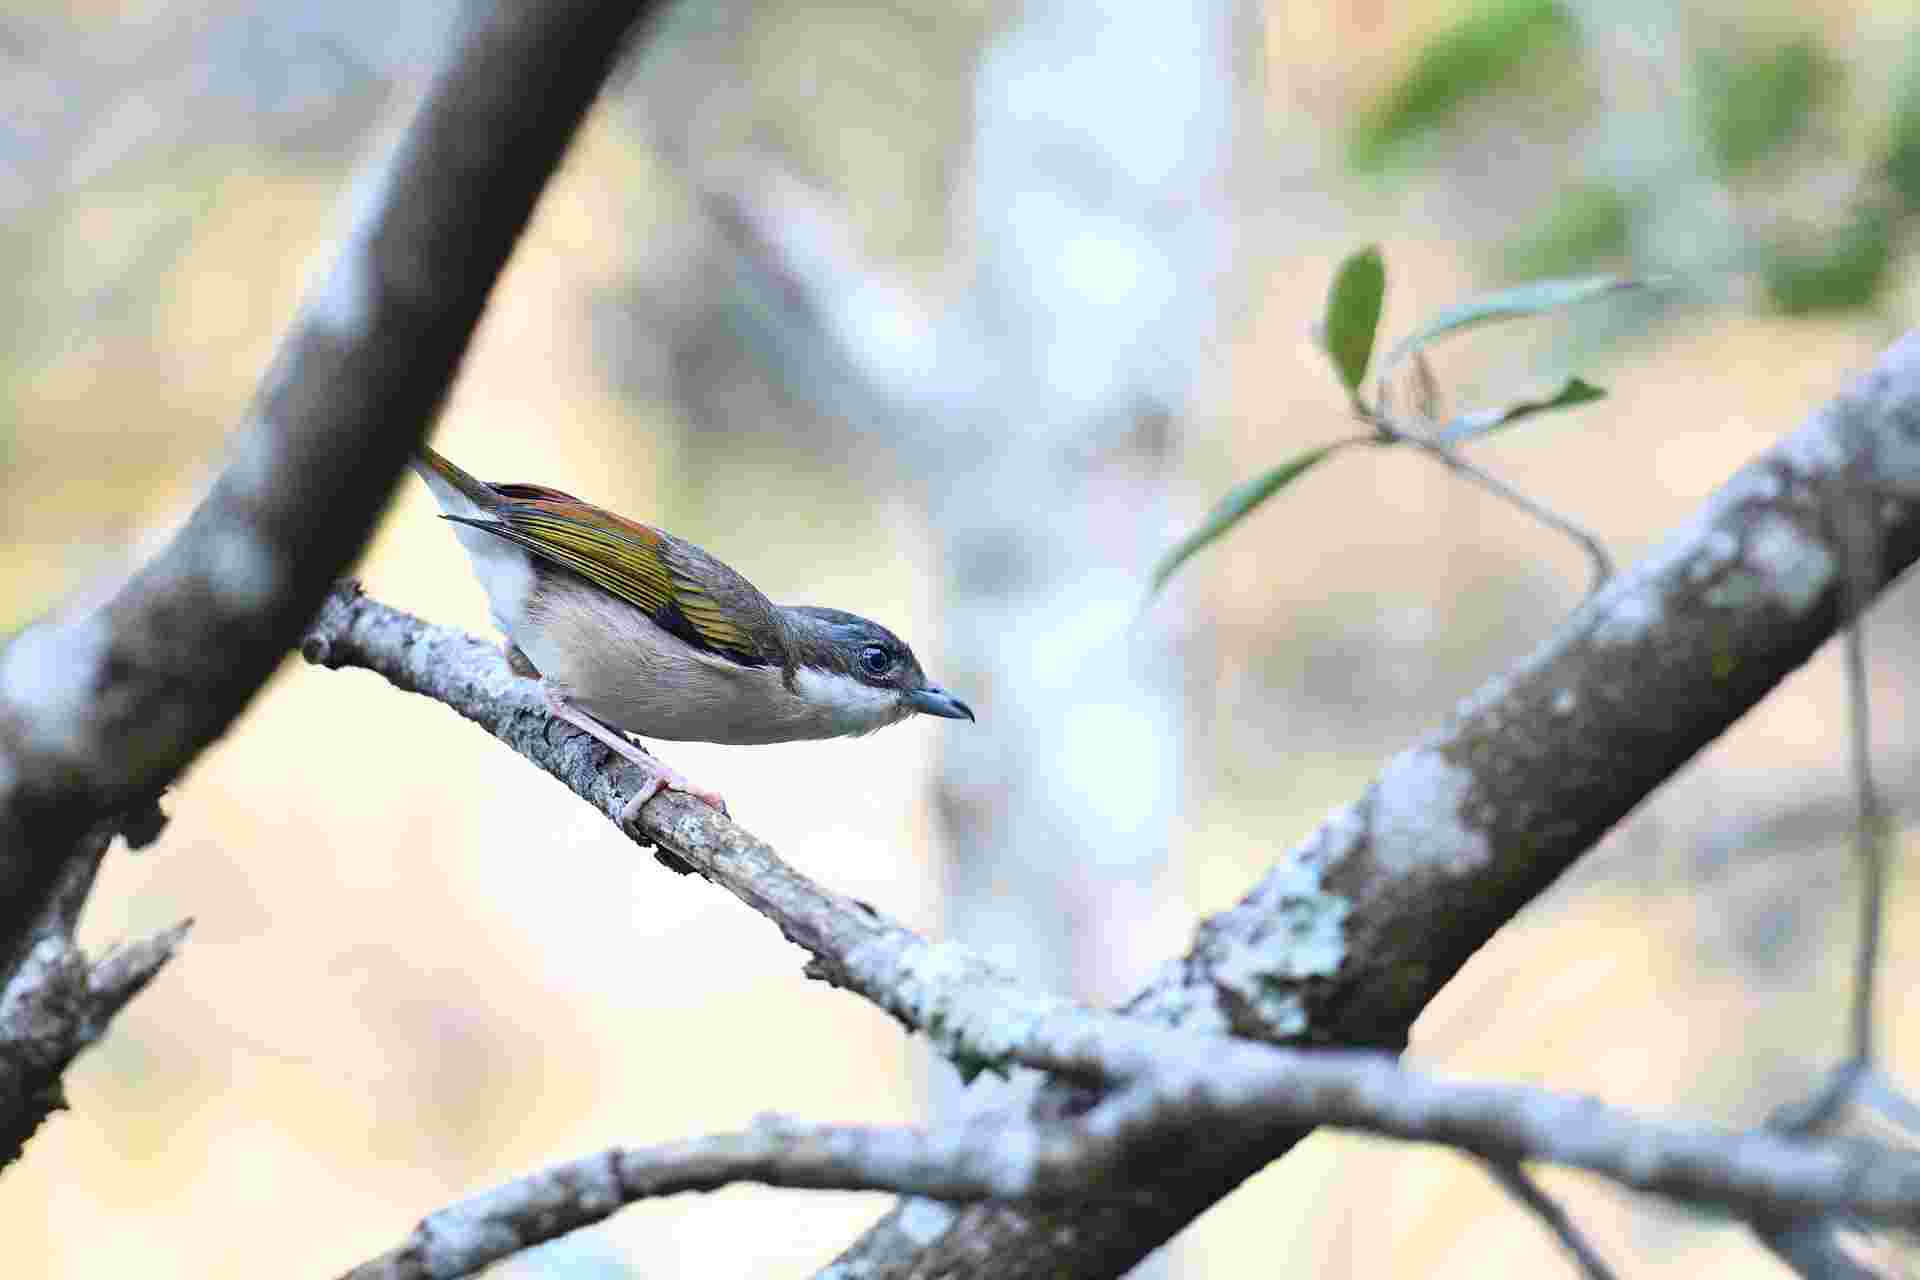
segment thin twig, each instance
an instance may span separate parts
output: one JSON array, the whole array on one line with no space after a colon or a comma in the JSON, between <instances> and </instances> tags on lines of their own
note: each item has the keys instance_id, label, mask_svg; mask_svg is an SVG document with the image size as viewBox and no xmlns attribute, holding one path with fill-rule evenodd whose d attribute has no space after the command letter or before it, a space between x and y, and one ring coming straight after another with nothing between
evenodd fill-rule
<instances>
[{"instance_id":1,"label":"thin twig","mask_svg":"<svg viewBox=\"0 0 1920 1280\"><path fill-rule=\"evenodd\" d=\"M1447 443L1402 422L1395 411L1389 381L1380 380L1377 405L1359 404L1355 415L1373 429L1372 441L1385 445L1405 443L1422 450L1526 514L1574 541L1587 554L1593 570L1587 596L1594 596L1616 573L1612 558L1598 538L1581 525L1533 499L1466 458ZM1416 358L1416 413L1430 422L1438 402L1438 386L1422 355Z\"/></svg>"},{"instance_id":2,"label":"thin twig","mask_svg":"<svg viewBox=\"0 0 1920 1280\"><path fill-rule=\"evenodd\" d=\"M1870 1068L1864 1061L1851 1057L1832 1069L1818 1087L1808 1096L1776 1108L1768 1119L1769 1127L1783 1132L1804 1135L1825 1133L1847 1104L1854 1100Z\"/></svg>"},{"instance_id":3,"label":"thin twig","mask_svg":"<svg viewBox=\"0 0 1920 1280\"><path fill-rule=\"evenodd\" d=\"M1809 1098L1776 1111L1772 1124L1791 1133L1816 1134L1831 1131L1849 1105L1863 1105L1910 1129L1917 1110L1877 1067L1875 1014L1880 951L1890 861L1886 845L1891 820L1874 779L1872 764L1871 703L1864 635L1865 614L1881 569L1874 496L1863 480L1861 460L1856 456L1832 477L1825 494L1835 552L1839 559L1838 609L1848 693L1849 768L1854 788L1854 842L1862 883L1849 1021L1849 1054ZM1829 1214L1800 1218L1757 1215L1752 1228L1767 1247L1802 1274L1812 1277L1872 1276L1879 1273L1856 1259L1840 1218ZM1837 427L1843 435L1854 436L1852 421L1843 417Z\"/></svg>"},{"instance_id":4,"label":"thin twig","mask_svg":"<svg viewBox=\"0 0 1920 1280\"><path fill-rule=\"evenodd\" d=\"M1863 883L1850 1027L1853 1059L1870 1066L1876 1059L1874 1014L1889 867L1886 845L1888 820L1871 768L1871 701L1865 653L1865 616L1878 568L1879 553L1871 492L1858 483L1857 468L1849 467L1840 478L1841 491L1834 501L1838 548L1843 557L1841 598L1849 703L1850 763L1857 801L1856 847Z\"/></svg>"},{"instance_id":5,"label":"thin twig","mask_svg":"<svg viewBox=\"0 0 1920 1280\"><path fill-rule=\"evenodd\" d=\"M451 1280L516 1251L599 1220L638 1200L748 1181L801 1189L882 1190L955 1201L991 1199L1031 1204L1151 1206L1154 1172L1177 1154L1312 1121L1452 1145L1479 1155L1500 1174L1533 1157L1585 1167L1641 1189L1782 1221L1853 1210L1868 1220L1920 1225L1920 1157L1862 1142L1806 1141L1763 1132L1741 1134L1675 1129L1593 1101L1529 1087L1443 1080L1396 1065L1388 1055L1337 1050L1292 1051L1198 1037L1205 1061L1175 1052L1165 1070L1124 1087L1073 1119L1043 1119L1013 1107L941 1129L809 1125L768 1119L749 1131L636 1150L615 1150L516 1180L428 1217L404 1245L351 1273L352 1280ZM1561 1210L1527 1180L1506 1176L1502 1182L1549 1224L1591 1277L1610 1275Z\"/></svg>"},{"instance_id":6,"label":"thin twig","mask_svg":"<svg viewBox=\"0 0 1920 1280\"><path fill-rule=\"evenodd\" d=\"M795 1189L884 1190L959 1201L1025 1195L1041 1183L1055 1183L1074 1154L1067 1142L1048 1141L1023 1125L979 1122L933 1131L902 1127L816 1126L768 1115L743 1132L718 1134L642 1148L615 1148L529 1174L424 1217L401 1245L350 1270L342 1280L448 1280L471 1275L498 1260L608 1218L627 1204L690 1192L705 1192L744 1182Z\"/></svg>"},{"instance_id":7,"label":"thin twig","mask_svg":"<svg viewBox=\"0 0 1920 1280\"><path fill-rule=\"evenodd\" d=\"M794 869L743 827L680 792L661 791L640 811L638 831L620 821L638 770L582 734L549 734L552 723L535 682L515 676L497 647L453 629L437 627L373 600L346 582L327 599L302 644L307 661L330 667L357 666L376 672L401 689L434 698L472 720L563 782L639 843L654 843L779 926L784 936L808 952L807 974L863 996L913 1029L922 1030L963 1072L1029 1062L1085 1081L1145 1073L1164 1056L1166 1028L1027 989L982 956L951 942L932 943L874 908L834 893Z\"/></svg>"},{"instance_id":8,"label":"thin twig","mask_svg":"<svg viewBox=\"0 0 1920 1280\"><path fill-rule=\"evenodd\" d=\"M1590 1169L1644 1190L1753 1212L1784 1206L1800 1213L1844 1206L1868 1217L1920 1224L1920 1158L1872 1145L1813 1144L1782 1135L1720 1133L1655 1124L1594 1101L1513 1086L1446 1081L1400 1067L1387 1053L1288 1049L1197 1031L1182 1031L1027 991L958 945L928 943L873 909L831 893L801 876L732 820L683 795L662 794L641 811L642 835L657 840L780 926L783 934L813 953L809 971L849 987L911 1025L931 1032L946 1052L975 1066L1019 1063L1075 1079L1126 1085L1088 1112L1082 1140L1116 1144L1122 1151L1164 1153L1181 1145L1255 1141L1283 1126L1323 1123L1460 1147L1489 1158L1545 1160ZM312 661L368 667L400 686L441 700L495 733L617 820L633 778L631 767L590 742L544 734L548 718L532 682L514 677L496 647L448 629L431 626L350 591L331 596L303 647Z\"/></svg>"},{"instance_id":9,"label":"thin twig","mask_svg":"<svg viewBox=\"0 0 1920 1280\"><path fill-rule=\"evenodd\" d=\"M1862 1103L1880 1110L1888 1099L1898 1099L1889 1118L1914 1114L1914 1109L1877 1069L1875 1010L1890 862L1887 845L1891 819L1874 777L1872 758L1871 701L1864 631L1866 609L1881 567L1873 497L1856 463L1843 468L1829 483L1827 501L1835 548L1840 561L1838 604L1847 687L1849 770L1854 789L1854 847L1862 881L1849 1019L1849 1055L1808 1099L1776 1112L1775 1125L1796 1133L1824 1133L1849 1104Z\"/></svg>"},{"instance_id":10,"label":"thin twig","mask_svg":"<svg viewBox=\"0 0 1920 1280\"><path fill-rule=\"evenodd\" d=\"M1538 502L1461 455L1455 450L1425 435L1388 424L1385 430L1392 440L1410 444L1436 458L1452 470L1476 483L1538 521L1570 538L1586 553L1593 568L1587 594L1590 598L1614 576L1615 568L1610 555L1597 537L1581 525Z\"/></svg>"},{"instance_id":11,"label":"thin twig","mask_svg":"<svg viewBox=\"0 0 1920 1280\"><path fill-rule=\"evenodd\" d=\"M1873 437L1899 442L1920 395L1920 336L1893 347L1873 372L1722 489L1656 556L1610 585L1568 629L1470 699L1435 737L1396 758L1360 803L1342 810L1287 855L1238 905L1203 922L1193 948L1125 1006L1137 1017L1202 1032L1389 1043L1483 939L1683 762L1802 662L1833 630L1826 540L1799 521L1848 443L1836 440L1835 419L1855 415ZM1776 1135L1744 1135L1724 1149L1687 1138L1663 1147L1610 1109L1586 1102L1510 1117L1506 1093L1459 1096L1437 1110L1405 1092L1407 1079L1306 1054L1262 1060L1284 1065L1286 1087L1306 1088L1314 1070L1331 1070L1322 1093L1294 1096L1300 1130L1242 1130L1182 1159L1177 1187L1159 1160L1134 1175L1165 1193L1148 1208L1061 1216L1001 1206L953 1214L941 1240L977 1252L1008 1233L1046 1241L1045 1258L1115 1267L1163 1241L1257 1165L1285 1150L1313 1122L1359 1125L1373 1105L1411 1106L1421 1135L1461 1147L1468 1131L1487 1157L1525 1160L1538 1140L1582 1164L1667 1195L1726 1204L1743 1216L1852 1210L1920 1224L1920 1181L1914 1205L1855 1201L1897 1196L1914 1158L1850 1144L1801 1143ZM694 801L671 794L654 799L641 816L652 834L815 952L817 975L893 991L881 1001L912 1021L945 1008L925 995L966 986L966 953L953 947L890 947L891 930L875 913L807 886L794 916L763 873L772 851ZM619 813L632 778L589 754L565 764L539 738L540 700L491 685L508 677L496 649L460 636L473 661L441 649L447 633L411 620L397 626L331 604L308 655L331 665L361 664L457 707L554 771L609 816ZM1021 1018L992 1017L984 994L959 1034L939 1023L949 1050L975 1053L974 1064L1044 1060L1043 1049L1079 1048L1061 1061L1080 1081L1099 1076L1097 1041L1051 1042ZM898 1246L917 1258L940 1253L910 1210L853 1247L856 1262ZM1912 560L1912 503L1900 508L1888 573ZM1054 1113L1085 1099L1052 1085L1042 1093ZM1208 1064L1254 1046L1212 1038ZM1709 674L1730 663L1739 676L1700 696ZM1889 484L1913 485L1912 471L1889 466ZM890 973L918 990L903 1001ZM1721 584L1736 575L1744 590L1728 596Z\"/></svg>"},{"instance_id":12,"label":"thin twig","mask_svg":"<svg viewBox=\"0 0 1920 1280\"><path fill-rule=\"evenodd\" d=\"M1498 1160L1483 1161L1491 1175L1509 1194L1543 1221L1588 1280L1615 1280L1614 1273L1586 1239L1565 1209L1544 1190L1518 1163Z\"/></svg>"},{"instance_id":13,"label":"thin twig","mask_svg":"<svg viewBox=\"0 0 1920 1280\"><path fill-rule=\"evenodd\" d=\"M387 159L363 176L331 269L312 287L262 383L225 468L169 546L125 580L76 595L73 606L16 632L0 655L0 952L10 956L85 830L102 817L142 810L220 734L272 673L340 571L360 553L410 454L442 404L498 274L634 24L659 3L555 0L469 5L457 42Z\"/></svg>"},{"instance_id":14,"label":"thin twig","mask_svg":"<svg viewBox=\"0 0 1920 1280\"><path fill-rule=\"evenodd\" d=\"M47 1116L65 1106L61 1077L74 1058L104 1034L114 1016L157 975L183 941L191 922L184 922L151 938L115 948L91 961L77 944L81 912L114 831L114 824L101 824L65 866L40 915L28 932L28 945L10 972L0 979L0 1096L10 1104L0 1110L0 1169L12 1163Z\"/></svg>"},{"instance_id":15,"label":"thin twig","mask_svg":"<svg viewBox=\"0 0 1920 1280\"><path fill-rule=\"evenodd\" d=\"M1872 1265L1876 1260L1870 1255L1871 1243L1858 1224L1849 1222L1841 1215L1820 1215L1786 1220L1755 1219L1754 1230L1762 1244L1796 1274L1810 1280L1903 1280L1907 1273L1896 1264L1886 1267Z\"/></svg>"}]
</instances>

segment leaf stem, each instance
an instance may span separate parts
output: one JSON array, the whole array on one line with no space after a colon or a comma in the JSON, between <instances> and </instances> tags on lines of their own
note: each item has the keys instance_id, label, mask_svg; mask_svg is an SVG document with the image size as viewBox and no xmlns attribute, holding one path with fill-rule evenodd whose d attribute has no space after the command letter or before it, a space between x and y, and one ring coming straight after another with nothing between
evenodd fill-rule
<instances>
[{"instance_id":1,"label":"leaf stem","mask_svg":"<svg viewBox=\"0 0 1920 1280\"><path fill-rule=\"evenodd\" d=\"M1383 414L1367 411L1360 416L1375 428L1377 444L1409 444L1433 456L1449 468L1575 542L1588 555L1593 575L1587 593L1590 598L1613 577L1615 568L1610 555L1595 535L1581 525L1538 502L1476 464L1469 461L1448 445L1418 432L1402 427Z\"/></svg>"}]
</instances>

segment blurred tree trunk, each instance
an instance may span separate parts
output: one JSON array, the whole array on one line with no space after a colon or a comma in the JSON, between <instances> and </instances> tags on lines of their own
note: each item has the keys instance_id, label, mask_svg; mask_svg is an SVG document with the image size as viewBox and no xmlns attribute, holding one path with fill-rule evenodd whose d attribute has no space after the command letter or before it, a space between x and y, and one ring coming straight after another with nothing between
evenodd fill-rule
<instances>
[{"instance_id":1,"label":"blurred tree trunk","mask_svg":"<svg viewBox=\"0 0 1920 1280\"><path fill-rule=\"evenodd\" d=\"M1225 180L1236 115L1232 6L1220 0L1145 7L1091 0L1038 2L989 47L976 73L972 164L961 243L973 254L963 290L936 307L867 268L834 217L789 181L754 182L721 207L744 251L747 283L767 305L766 353L782 383L832 414L888 442L937 537L947 646L940 669L982 711L979 731L943 736L938 800L952 849L951 932L1038 983L1099 998L1119 995L1148 963L1128 945L1157 896L1181 784L1185 667L1174 623L1140 616L1148 568L1169 537L1164 482L1176 431L1217 327L1217 291L1232 252Z\"/></svg>"},{"instance_id":2,"label":"blurred tree trunk","mask_svg":"<svg viewBox=\"0 0 1920 1280\"><path fill-rule=\"evenodd\" d=\"M954 933L1036 981L1098 999L1118 998L1152 962L1135 940L1158 897L1182 781L1185 656L1168 614L1140 618L1147 571L1168 540L1165 480L1175 436L1217 325L1217 289L1231 250L1223 192L1235 117L1230 5L1221 0L1149 6L1091 0L1037 3L990 49L977 72L973 186L967 194L977 259L965 305L983 379L965 395L925 406L901 431L919 458L927 513L938 538L953 679L990 707L990 733L944 739L938 795L952 850L950 909Z\"/></svg>"},{"instance_id":3,"label":"blurred tree trunk","mask_svg":"<svg viewBox=\"0 0 1920 1280\"><path fill-rule=\"evenodd\" d=\"M763 310L765 350L785 386L890 445L936 537L946 647L939 670L981 712L978 730L942 735L936 798L949 849L948 932L1035 984L1101 1001L1119 997L1149 970L1148 942L1182 787L1186 669L1176 611L1141 612L1150 565L1171 538L1165 481L1179 424L1208 360L1233 241L1226 180L1237 120L1236 7L1224 0L1146 6L1108 0L1041 0L990 43L975 72L971 170L956 240L971 257L962 290L940 303L926 302L863 264L842 225L790 182L752 180L719 203ZM996 1102L1004 1087L975 1090L975 1106Z\"/></svg>"}]
</instances>

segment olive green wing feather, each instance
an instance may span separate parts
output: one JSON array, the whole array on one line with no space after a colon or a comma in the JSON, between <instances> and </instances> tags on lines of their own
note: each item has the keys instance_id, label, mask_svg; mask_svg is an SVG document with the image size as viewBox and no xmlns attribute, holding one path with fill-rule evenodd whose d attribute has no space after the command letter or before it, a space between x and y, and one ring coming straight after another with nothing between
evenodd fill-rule
<instances>
[{"instance_id":1,"label":"olive green wing feather","mask_svg":"<svg viewBox=\"0 0 1920 1280\"><path fill-rule=\"evenodd\" d=\"M661 531L622 518L588 504L559 496L512 500L514 490L532 486L498 486L510 499L495 510L493 520L446 517L491 532L523 547L540 560L569 571L646 613L656 624L693 646L751 667L776 663L779 657L763 642L772 626L771 605L747 580L698 548Z\"/></svg>"}]
</instances>

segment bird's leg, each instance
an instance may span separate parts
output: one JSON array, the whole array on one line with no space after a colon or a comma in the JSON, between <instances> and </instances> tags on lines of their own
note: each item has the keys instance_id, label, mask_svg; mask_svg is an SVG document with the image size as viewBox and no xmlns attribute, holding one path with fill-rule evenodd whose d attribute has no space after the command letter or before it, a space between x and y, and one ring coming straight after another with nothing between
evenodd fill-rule
<instances>
[{"instance_id":1,"label":"bird's leg","mask_svg":"<svg viewBox=\"0 0 1920 1280\"><path fill-rule=\"evenodd\" d=\"M504 646L504 654L509 667L515 674L524 678L541 679L541 674L531 661L517 645L507 642Z\"/></svg>"},{"instance_id":2,"label":"bird's leg","mask_svg":"<svg viewBox=\"0 0 1920 1280\"><path fill-rule=\"evenodd\" d=\"M681 791L705 802L723 814L728 812L724 800L715 792L693 785L678 773L593 717L575 706L543 679L541 687L546 705L553 716L577 727L645 771L647 779L622 808L621 822L632 826L644 804L662 789Z\"/></svg>"}]
</instances>

